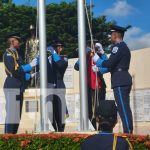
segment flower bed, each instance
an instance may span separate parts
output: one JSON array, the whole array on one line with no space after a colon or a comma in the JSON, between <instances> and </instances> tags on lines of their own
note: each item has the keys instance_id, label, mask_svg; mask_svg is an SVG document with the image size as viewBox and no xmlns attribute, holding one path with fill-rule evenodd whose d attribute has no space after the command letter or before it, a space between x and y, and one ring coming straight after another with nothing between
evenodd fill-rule
<instances>
[{"instance_id":1,"label":"flower bed","mask_svg":"<svg viewBox=\"0 0 150 150\"><path fill-rule=\"evenodd\" d=\"M83 140L88 137L92 135L88 134L67 134L51 133L49 134L27 134L9 135L11 134L0 135L0 150L4 149L9 150L23 150L21 149L28 150L78 150L80 149L80 145ZM135 150L149 150L150 148L150 136L141 136L131 135L127 135Z\"/></svg>"}]
</instances>

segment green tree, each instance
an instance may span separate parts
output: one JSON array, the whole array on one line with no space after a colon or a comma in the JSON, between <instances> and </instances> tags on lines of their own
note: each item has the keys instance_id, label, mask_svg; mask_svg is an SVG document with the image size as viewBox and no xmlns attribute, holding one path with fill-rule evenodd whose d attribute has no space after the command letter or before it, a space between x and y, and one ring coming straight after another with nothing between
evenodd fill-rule
<instances>
[{"instance_id":1,"label":"green tree","mask_svg":"<svg viewBox=\"0 0 150 150\"><path fill-rule=\"evenodd\" d=\"M25 42L25 40L28 35L28 31L30 24L34 24L36 21L36 8L27 6L17 6L14 4L5 4L7 5L2 5L0 8L0 42L0 60L2 60L2 55L7 47L6 40L6 35L10 32L20 32L22 37L23 37L23 42Z\"/></svg>"},{"instance_id":2,"label":"green tree","mask_svg":"<svg viewBox=\"0 0 150 150\"><path fill-rule=\"evenodd\" d=\"M47 45L49 45L53 39L57 39L59 38L65 45L64 55L65 54L70 56L68 57L73 57L75 49L78 47L77 41L78 42L77 18L77 6L76 2L69 3L63 2L59 3L61 4L52 3L48 5L47 5L46 9L47 39ZM0 60L2 60L2 55L7 47L5 38L7 33L10 32L15 32L19 31L21 34L23 38L24 44L28 36L28 30L30 25L32 24L36 25L36 9L35 7L25 6L24 5L20 6L10 3L4 5L0 5ZM102 16L98 17L93 17L92 30L94 37L98 39L104 46L108 46L109 44L107 36L108 30L109 32L109 27L112 22L107 22L106 18L105 16ZM87 39L91 39L90 38L88 23L86 18L86 35ZM24 52L24 48L22 48L22 52Z\"/></svg>"}]
</instances>

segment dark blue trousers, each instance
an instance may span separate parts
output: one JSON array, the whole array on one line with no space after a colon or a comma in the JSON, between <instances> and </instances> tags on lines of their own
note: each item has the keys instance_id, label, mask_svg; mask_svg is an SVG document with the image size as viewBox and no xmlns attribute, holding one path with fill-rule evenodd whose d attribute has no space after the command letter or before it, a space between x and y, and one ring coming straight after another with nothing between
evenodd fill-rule
<instances>
[{"instance_id":1,"label":"dark blue trousers","mask_svg":"<svg viewBox=\"0 0 150 150\"><path fill-rule=\"evenodd\" d=\"M11 90L5 90L6 104L6 114L5 127L5 131L3 132L10 134L16 134L18 130L21 117L22 112L23 100L23 93L20 93L20 95L17 95L19 93L17 92L16 94L15 93L15 89L12 93ZM13 97L15 94L16 98Z\"/></svg>"},{"instance_id":2,"label":"dark blue trousers","mask_svg":"<svg viewBox=\"0 0 150 150\"><path fill-rule=\"evenodd\" d=\"M133 131L133 121L132 114L130 106L130 96L131 86L124 86L122 87L117 87L113 89L114 93L115 100L117 104L119 114L121 118L123 126L124 133L132 133Z\"/></svg>"}]
</instances>

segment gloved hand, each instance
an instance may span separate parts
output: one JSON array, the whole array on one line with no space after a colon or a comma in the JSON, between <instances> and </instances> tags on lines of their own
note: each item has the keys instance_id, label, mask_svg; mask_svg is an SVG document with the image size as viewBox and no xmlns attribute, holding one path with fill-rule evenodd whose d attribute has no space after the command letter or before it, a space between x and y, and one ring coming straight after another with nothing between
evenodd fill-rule
<instances>
[{"instance_id":1,"label":"gloved hand","mask_svg":"<svg viewBox=\"0 0 150 150\"><path fill-rule=\"evenodd\" d=\"M104 54L104 51L101 43L96 43L95 46L98 50L99 53Z\"/></svg>"},{"instance_id":2,"label":"gloved hand","mask_svg":"<svg viewBox=\"0 0 150 150\"><path fill-rule=\"evenodd\" d=\"M38 77L39 76L39 72L35 72L37 73L32 73L31 76L31 78L34 78L35 76Z\"/></svg>"},{"instance_id":3,"label":"gloved hand","mask_svg":"<svg viewBox=\"0 0 150 150\"><path fill-rule=\"evenodd\" d=\"M92 68L93 72L95 72L95 73L99 71L98 67L95 65L93 65Z\"/></svg>"},{"instance_id":4,"label":"gloved hand","mask_svg":"<svg viewBox=\"0 0 150 150\"><path fill-rule=\"evenodd\" d=\"M95 54L92 59L94 59L92 60L96 63L99 58L100 58L97 54L96 52Z\"/></svg>"},{"instance_id":5,"label":"gloved hand","mask_svg":"<svg viewBox=\"0 0 150 150\"><path fill-rule=\"evenodd\" d=\"M64 57L64 59L67 63L68 62L68 58L66 57Z\"/></svg>"},{"instance_id":6,"label":"gloved hand","mask_svg":"<svg viewBox=\"0 0 150 150\"><path fill-rule=\"evenodd\" d=\"M52 46L48 46L47 48L47 52L48 50L51 54L55 54L56 52Z\"/></svg>"},{"instance_id":7,"label":"gloved hand","mask_svg":"<svg viewBox=\"0 0 150 150\"><path fill-rule=\"evenodd\" d=\"M35 58L31 61L30 65L32 68L39 64L39 58L35 57L37 58Z\"/></svg>"}]
</instances>

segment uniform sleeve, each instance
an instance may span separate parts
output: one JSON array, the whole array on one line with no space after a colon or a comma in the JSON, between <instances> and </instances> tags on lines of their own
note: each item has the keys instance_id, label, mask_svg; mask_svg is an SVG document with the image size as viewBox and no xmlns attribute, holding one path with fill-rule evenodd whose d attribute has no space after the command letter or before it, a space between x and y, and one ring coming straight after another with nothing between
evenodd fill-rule
<instances>
[{"instance_id":1,"label":"uniform sleeve","mask_svg":"<svg viewBox=\"0 0 150 150\"><path fill-rule=\"evenodd\" d=\"M109 72L108 68L99 67L99 70L101 74L105 74Z\"/></svg>"},{"instance_id":2,"label":"uniform sleeve","mask_svg":"<svg viewBox=\"0 0 150 150\"><path fill-rule=\"evenodd\" d=\"M108 58L106 54L103 54L99 57L103 60L108 60Z\"/></svg>"},{"instance_id":3,"label":"uniform sleeve","mask_svg":"<svg viewBox=\"0 0 150 150\"><path fill-rule=\"evenodd\" d=\"M61 58L57 53L53 53L55 54L52 54L52 59L53 57L54 62L57 62L61 60Z\"/></svg>"},{"instance_id":4,"label":"uniform sleeve","mask_svg":"<svg viewBox=\"0 0 150 150\"><path fill-rule=\"evenodd\" d=\"M21 67L23 71L23 72L28 73L26 72L31 72L32 70L32 68L30 64L25 64L27 65L21 65Z\"/></svg>"},{"instance_id":5,"label":"uniform sleeve","mask_svg":"<svg viewBox=\"0 0 150 150\"><path fill-rule=\"evenodd\" d=\"M65 72L68 66L68 60L63 59L56 53L52 55L53 61L54 61L56 66L59 71L60 69L60 72Z\"/></svg>"},{"instance_id":6,"label":"uniform sleeve","mask_svg":"<svg viewBox=\"0 0 150 150\"><path fill-rule=\"evenodd\" d=\"M31 75L29 73L25 73L25 80L28 81L31 79Z\"/></svg>"},{"instance_id":7,"label":"uniform sleeve","mask_svg":"<svg viewBox=\"0 0 150 150\"><path fill-rule=\"evenodd\" d=\"M6 73L9 74L9 72L16 78L20 80L24 80L25 79L25 75L21 67L17 67L19 68L15 69L15 63L14 59L10 54L6 53L4 56L4 61L5 67L9 70L7 71L6 69Z\"/></svg>"},{"instance_id":8,"label":"uniform sleeve","mask_svg":"<svg viewBox=\"0 0 150 150\"><path fill-rule=\"evenodd\" d=\"M108 60L104 60L102 63L102 67L110 68L111 69L112 68L119 62L122 55L121 54L121 50L118 46L114 46L116 47L113 47L112 52Z\"/></svg>"},{"instance_id":9,"label":"uniform sleeve","mask_svg":"<svg viewBox=\"0 0 150 150\"><path fill-rule=\"evenodd\" d=\"M78 70L79 72L79 60L75 63L74 68L77 72Z\"/></svg>"}]
</instances>

